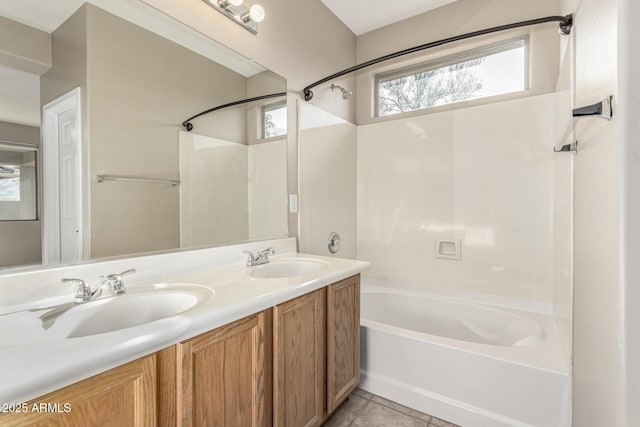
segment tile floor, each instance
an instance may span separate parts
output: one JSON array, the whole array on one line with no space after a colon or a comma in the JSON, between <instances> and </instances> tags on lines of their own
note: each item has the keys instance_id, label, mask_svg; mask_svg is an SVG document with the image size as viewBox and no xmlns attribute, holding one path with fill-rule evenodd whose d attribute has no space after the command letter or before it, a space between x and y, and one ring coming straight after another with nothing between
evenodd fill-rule
<instances>
[{"instance_id":1,"label":"tile floor","mask_svg":"<svg viewBox=\"0 0 640 427\"><path fill-rule=\"evenodd\" d=\"M459 426L429 415L416 411L357 388L350 396L322 426L329 427L459 427Z\"/></svg>"}]
</instances>

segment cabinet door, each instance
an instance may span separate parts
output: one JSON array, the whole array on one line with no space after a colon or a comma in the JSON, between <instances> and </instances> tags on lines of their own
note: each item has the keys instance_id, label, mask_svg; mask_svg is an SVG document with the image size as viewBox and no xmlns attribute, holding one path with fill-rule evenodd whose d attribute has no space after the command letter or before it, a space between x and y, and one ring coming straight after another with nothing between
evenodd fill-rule
<instances>
[{"instance_id":1,"label":"cabinet door","mask_svg":"<svg viewBox=\"0 0 640 427\"><path fill-rule=\"evenodd\" d=\"M52 426L121 427L125 426L140 427L154 426L156 422L155 414L156 408L156 362L155 355L151 355L56 391L28 403L26 413L13 413L0 416L0 426L33 426L48 427Z\"/></svg>"},{"instance_id":2,"label":"cabinet door","mask_svg":"<svg viewBox=\"0 0 640 427\"><path fill-rule=\"evenodd\" d=\"M324 322L325 300L325 290L321 289L274 307L274 422L276 426L297 427L321 425L323 418L325 384L324 355L325 326Z\"/></svg>"},{"instance_id":3,"label":"cabinet door","mask_svg":"<svg viewBox=\"0 0 640 427\"><path fill-rule=\"evenodd\" d=\"M327 410L330 414L336 407L342 403L355 388L359 382L360 356L360 276L356 275L331 285L327 289Z\"/></svg>"},{"instance_id":4,"label":"cabinet door","mask_svg":"<svg viewBox=\"0 0 640 427\"><path fill-rule=\"evenodd\" d=\"M256 427L270 426L272 422L271 411L271 345L270 312L261 312L199 336L177 345L176 352L178 370L176 381L178 395L176 412L177 424L185 426L252 426Z\"/></svg>"}]
</instances>

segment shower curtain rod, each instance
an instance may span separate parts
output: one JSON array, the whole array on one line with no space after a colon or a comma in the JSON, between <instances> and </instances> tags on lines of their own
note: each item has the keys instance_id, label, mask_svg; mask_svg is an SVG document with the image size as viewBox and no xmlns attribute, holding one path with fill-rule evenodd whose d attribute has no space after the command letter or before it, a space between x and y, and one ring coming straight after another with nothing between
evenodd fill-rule
<instances>
[{"instance_id":1,"label":"shower curtain rod","mask_svg":"<svg viewBox=\"0 0 640 427\"><path fill-rule=\"evenodd\" d=\"M276 93L254 97L236 101L211 108L195 115L185 120L182 124L186 129L187 131L191 131L193 128L192 120L199 117L222 109L247 103L260 100L278 97L286 96L287 92L279 92L281 93Z\"/></svg>"},{"instance_id":2,"label":"shower curtain rod","mask_svg":"<svg viewBox=\"0 0 640 427\"><path fill-rule=\"evenodd\" d=\"M570 34L573 22L573 14L564 16L551 16L504 25L489 28L447 38L406 49L382 56L348 68L329 76L309 85L303 89L304 97L306 101L310 101L313 97L313 93L312 88L342 76L382 62L409 54L458 41L479 36L522 27L552 22L559 22L559 32L564 35Z\"/></svg>"}]
</instances>

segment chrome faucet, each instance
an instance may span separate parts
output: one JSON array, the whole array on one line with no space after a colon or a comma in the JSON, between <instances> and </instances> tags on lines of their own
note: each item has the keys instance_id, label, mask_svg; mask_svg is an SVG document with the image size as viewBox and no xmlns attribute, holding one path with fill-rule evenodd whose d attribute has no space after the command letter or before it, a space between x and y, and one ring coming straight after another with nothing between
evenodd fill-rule
<instances>
[{"instance_id":1,"label":"chrome faucet","mask_svg":"<svg viewBox=\"0 0 640 427\"><path fill-rule=\"evenodd\" d=\"M264 250L258 252L254 255L251 251L245 250L243 252L248 254L248 259L246 265L249 266L254 266L269 263L269 256L275 253L274 249L271 247Z\"/></svg>"},{"instance_id":2,"label":"chrome faucet","mask_svg":"<svg viewBox=\"0 0 640 427\"><path fill-rule=\"evenodd\" d=\"M111 289L112 295L121 295L127 292L126 291L122 277L127 274L137 272L134 268L115 274L110 274L106 276L101 276L94 291L84 280L72 278L63 278L62 283L75 283L74 292L74 301L78 303L90 302L101 296L103 287L107 286Z\"/></svg>"}]
</instances>

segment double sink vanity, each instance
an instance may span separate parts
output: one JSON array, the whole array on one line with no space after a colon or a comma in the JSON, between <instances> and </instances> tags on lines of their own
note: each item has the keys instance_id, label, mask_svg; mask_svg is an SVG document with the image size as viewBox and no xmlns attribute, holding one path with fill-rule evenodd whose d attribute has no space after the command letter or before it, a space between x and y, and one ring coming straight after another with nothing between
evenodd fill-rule
<instances>
[{"instance_id":1,"label":"double sink vanity","mask_svg":"<svg viewBox=\"0 0 640 427\"><path fill-rule=\"evenodd\" d=\"M260 425L305 426L320 425L357 385L359 374L359 273L369 267L366 262L299 254L295 252L295 238L269 241L22 272L0 278L6 297L0 307L0 400L2 425L172 425ZM255 263L241 251L259 251L273 246L276 254ZM89 278L104 275L93 287Z\"/></svg>"}]
</instances>

